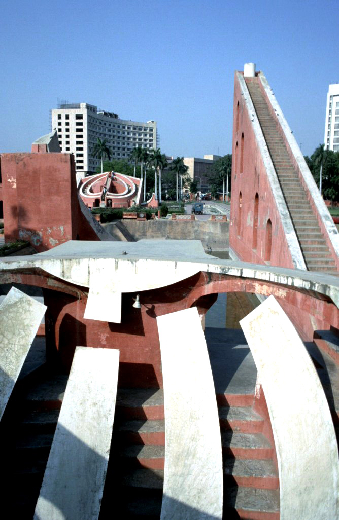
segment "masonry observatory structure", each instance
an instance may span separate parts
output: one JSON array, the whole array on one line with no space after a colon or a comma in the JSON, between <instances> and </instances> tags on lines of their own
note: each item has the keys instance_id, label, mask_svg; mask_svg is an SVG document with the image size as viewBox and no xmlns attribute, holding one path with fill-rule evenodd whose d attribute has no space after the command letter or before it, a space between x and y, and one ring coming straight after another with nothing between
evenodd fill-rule
<instances>
[{"instance_id":1,"label":"masonry observatory structure","mask_svg":"<svg viewBox=\"0 0 339 520\"><path fill-rule=\"evenodd\" d=\"M76 184L76 157L66 149L66 132L73 124L76 148L91 123L102 138L98 116L107 130L123 131L114 115L99 115L95 107L62 108L55 115L60 140L54 131L32 144L32 153L0 154L0 195L3 201L5 240L25 238L34 254L5 256L0 258L0 454L5 481L1 492L11 506L13 518L41 520L104 520L112 518L137 520L339 520L339 461L338 457L339 395L339 235L265 75L250 63L234 75L231 219L218 228L229 238L230 260L207 254L200 240L188 238L190 225L200 221L176 218L170 221L185 238L171 239L160 234L164 221L135 218L135 224L147 234L153 228L158 237L135 239L121 221L111 224L120 234L97 222L88 206L108 207L120 196L126 205L142 202L140 185L132 185L117 171L94 176L94 185ZM141 142L154 145L155 123L146 123ZM228 304L212 326L208 316L222 301ZM236 310L230 301L253 302ZM225 318L230 309L236 317L230 326ZM208 224L218 225L214 214Z\"/></svg>"}]
</instances>

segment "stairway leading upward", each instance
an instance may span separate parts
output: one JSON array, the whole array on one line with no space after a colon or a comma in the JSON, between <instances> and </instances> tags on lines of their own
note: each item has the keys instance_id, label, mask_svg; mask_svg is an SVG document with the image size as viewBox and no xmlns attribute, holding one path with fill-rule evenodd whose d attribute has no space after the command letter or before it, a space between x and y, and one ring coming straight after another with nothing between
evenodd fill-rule
<instances>
[{"instance_id":1,"label":"stairway leading upward","mask_svg":"<svg viewBox=\"0 0 339 520\"><path fill-rule=\"evenodd\" d=\"M306 193L299 179L298 173L294 167L289 155L283 138L278 129L278 124L271 114L266 100L260 88L257 78L245 79L269 152L277 174L281 187L296 233L307 268L311 271L321 271L330 274L337 274L336 265L310 204Z\"/></svg>"}]
</instances>

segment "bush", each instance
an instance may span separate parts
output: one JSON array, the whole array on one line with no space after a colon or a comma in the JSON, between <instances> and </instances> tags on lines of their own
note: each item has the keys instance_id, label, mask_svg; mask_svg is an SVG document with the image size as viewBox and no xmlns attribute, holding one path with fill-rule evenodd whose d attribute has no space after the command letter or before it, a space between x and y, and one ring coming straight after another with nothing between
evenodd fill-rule
<instances>
[{"instance_id":1,"label":"bush","mask_svg":"<svg viewBox=\"0 0 339 520\"><path fill-rule=\"evenodd\" d=\"M168 206L166 204L162 204L160 208L160 216L162 217L166 217L168 213L169 209L168 211Z\"/></svg>"},{"instance_id":2,"label":"bush","mask_svg":"<svg viewBox=\"0 0 339 520\"><path fill-rule=\"evenodd\" d=\"M114 220L118 219L122 219L123 215L123 209L108 209L105 211L100 212L100 222L103 223L111 222Z\"/></svg>"}]
</instances>

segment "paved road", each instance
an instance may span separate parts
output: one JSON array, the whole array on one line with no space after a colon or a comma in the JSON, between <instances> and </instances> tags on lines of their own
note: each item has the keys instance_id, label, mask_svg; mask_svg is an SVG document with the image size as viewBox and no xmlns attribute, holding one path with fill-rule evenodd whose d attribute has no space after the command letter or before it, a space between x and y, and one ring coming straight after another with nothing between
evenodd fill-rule
<instances>
[{"instance_id":1,"label":"paved road","mask_svg":"<svg viewBox=\"0 0 339 520\"><path fill-rule=\"evenodd\" d=\"M230 216L230 205L225 203L214 203L213 201L203 202L202 203L204 206L204 215L196 215L196 220L209 220L211 215L226 215L228 220ZM185 204L185 214L191 214L193 204Z\"/></svg>"}]
</instances>

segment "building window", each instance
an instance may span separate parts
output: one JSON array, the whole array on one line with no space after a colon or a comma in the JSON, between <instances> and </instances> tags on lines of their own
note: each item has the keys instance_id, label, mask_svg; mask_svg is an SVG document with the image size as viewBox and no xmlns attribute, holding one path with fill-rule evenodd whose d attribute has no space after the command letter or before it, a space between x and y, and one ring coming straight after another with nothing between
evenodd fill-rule
<instances>
[{"instance_id":1,"label":"building window","mask_svg":"<svg viewBox=\"0 0 339 520\"><path fill-rule=\"evenodd\" d=\"M66 147L65 149L66 151L70 151L70 147Z\"/></svg>"},{"instance_id":2,"label":"building window","mask_svg":"<svg viewBox=\"0 0 339 520\"><path fill-rule=\"evenodd\" d=\"M61 114L58 114L58 120L61 120Z\"/></svg>"},{"instance_id":3,"label":"building window","mask_svg":"<svg viewBox=\"0 0 339 520\"><path fill-rule=\"evenodd\" d=\"M82 145L83 143L83 141L76 141L76 145Z\"/></svg>"},{"instance_id":4,"label":"building window","mask_svg":"<svg viewBox=\"0 0 339 520\"><path fill-rule=\"evenodd\" d=\"M69 114L66 114L65 117L66 120L69 120Z\"/></svg>"},{"instance_id":5,"label":"building window","mask_svg":"<svg viewBox=\"0 0 339 520\"><path fill-rule=\"evenodd\" d=\"M83 157L83 154L82 153L78 153L77 152L76 157Z\"/></svg>"},{"instance_id":6,"label":"building window","mask_svg":"<svg viewBox=\"0 0 339 520\"><path fill-rule=\"evenodd\" d=\"M83 147L76 147L76 151L83 151Z\"/></svg>"},{"instance_id":7,"label":"building window","mask_svg":"<svg viewBox=\"0 0 339 520\"><path fill-rule=\"evenodd\" d=\"M83 114L76 114L76 120L82 120L83 118Z\"/></svg>"},{"instance_id":8,"label":"building window","mask_svg":"<svg viewBox=\"0 0 339 520\"><path fill-rule=\"evenodd\" d=\"M76 126L78 127L81 126L82 127L83 126L83 122L76 122Z\"/></svg>"},{"instance_id":9,"label":"building window","mask_svg":"<svg viewBox=\"0 0 339 520\"><path fill-rule=\"evenodd\" d=\"M68 145L70 144L70 141L66 140L68 141L65 141L65 144Z\"/></svg>"}]
</instances>

